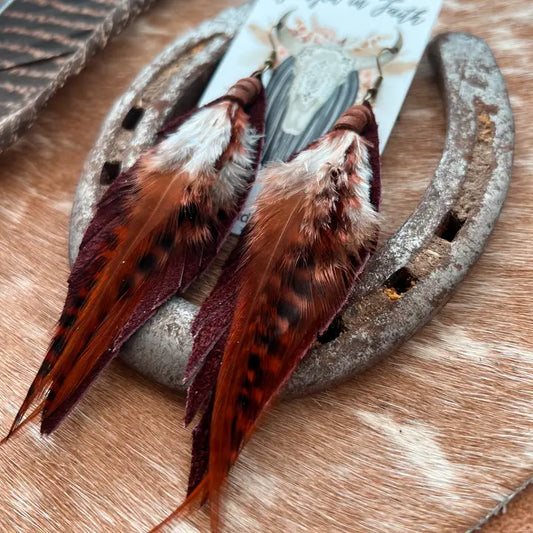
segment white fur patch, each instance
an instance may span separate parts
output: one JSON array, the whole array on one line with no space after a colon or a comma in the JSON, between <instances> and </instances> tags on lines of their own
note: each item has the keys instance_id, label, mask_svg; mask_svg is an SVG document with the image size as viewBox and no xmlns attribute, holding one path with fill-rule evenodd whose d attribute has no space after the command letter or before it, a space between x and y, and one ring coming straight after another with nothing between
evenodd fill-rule
<instances>
[{"instance_id":1,"label":"white fur patch","mask_svg":"<svg viewBox=\"0 0 533 533\"><path fill-rule=\"evenodd\" d=\"M265 189L270 194L280 194L284 196L303 193L312 194L319 190L326 184L327 174L331 167L338 166L343 166L346 152L354 141L357 134L347 131L344 135L331 139L329 135L323 138L315 147L303 151L288 163L277 162L267 165L261 174Z\"/></svg>"},{"instance_id":2,"label":"white fur patch","mask_svg":"<svg viewBox=\"0 0 533 533\"><path fill-rule=\"evenodd\" d=\"M228 146L231 138L231 122L228 118L228 111L233 115L236 105L228 102L223 103L201 109L184 122L175 132L171 134L156 147L153 162L163 170L173 170L181 166L190 174L195 175L209 172L213 166Z\"/></svg>"},{"instance_id":3,"label":"white fur patch","mask_svg":"<svg viewBox=\"0 0 533 533\"><path fill-rule=\"evenodd\" d=\"M257 144L260 137L251 127L246 127L241 137L240 142L242 149L234 152L231 158L220 171L218 177L217 186L213 191L213 193L220 203L232 200L236 194L242 192L253 168Z\"/></svg>"},{"instance_id":4,"label":"white fur patch","mask_svg":"<svg viewBox=\"0 0 533 533\"><path fill-rule=\"evenodd\" d=\"M371 231L373 227L376 227L379 222L379 216L370 200L370 186L373 175L369 159L369 153L367 147L358 135L354 134L356 138L357 146L356 153L358 152L359 163L357 166L357 174L360 179L352 185L360 202L360 209L350 209L349 212L352 223L363 232Z\"/></svg>"},{"instance_id":5,"label":"white fur patch","mask_svg":"<svg viewBox=\"0 0 533 533\"><path fill-rule=\"evenodd\" d=\"M348 211L355 233L362 238L371 234L378 223L379 217L370 200L370 185L372 178L372 173L367 146L360 136L353 132L347 131L340 135L327 135L315 146L302 152L288 163L277 162L267 166L260 174L259 179L263 182L264 194L271 198L285 198L292 195L299 195L304 194L309 204L309 210L311 214L323 206L322 193L328 191L332 191L335 187L331 177L331 169L336 169L339 173L336 179L346 184L350 184L359 202L359 207L349 207ZM357 164L355 173L357 178L349 177L345 171L346 151L354 144Z\"/></svg>"},{"instance_id":6,"label":"white fur patch","mask_svg":"<svg viewBox=\"0 0 533 533\"><path fill-rule=\"evenodd\" d=\"M182 170L195 179L206 178L206 184L212 186L211 193L214 201L220 204L234 201L235 197L242 192L252 169L259 136L250 126L246 126L241 136L239 149L235 150L230 160L226 162L222 169L217 170L216 165L220 158L228 148L231 142L232 122L240 106L233 102L223 101L218 104L201 109L182 124L177 131L171 134L157 146L152 156L152 163L162 171Z\"/></svg>"},{"instance_id":7,"label":"white fur patch","mask_svg":"<svg viewBox=\"0 0 533 533\"><path fill-rule=\"evenodd\" d=\"M438 442L438 435L433 428L418 421L413 420L409 423L399 423L386 414L364 411L359 411L357 414L362 421L377 431L381 433L387 442L391 442L391 448L395 450L401 449L403 453L404 468L418 470L425 478L428 484L437 490L452 492L458 476L455 467L445 456Z\"/></svg>"}]
</instances>

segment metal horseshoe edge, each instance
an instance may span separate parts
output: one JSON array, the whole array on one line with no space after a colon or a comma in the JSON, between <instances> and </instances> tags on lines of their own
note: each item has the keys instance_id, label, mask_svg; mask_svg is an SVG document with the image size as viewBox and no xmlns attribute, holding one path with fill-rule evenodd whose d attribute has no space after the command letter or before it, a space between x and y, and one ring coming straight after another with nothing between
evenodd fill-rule
<instances>
[{"instance_id":1,"label":"metal horseshoe edge","mask_svg":"<svg viewBox=\"0 0 533 533\"><path fill-rule=\"evenodd\" d=\"M315 346L304 359L284 390L284 396L297 396L331 387L370 367L409 338L435 315L448 300L482 252L499 214L510 184L514 143L514 123L505 82L488 45L481 39L461 32L438 35L428 46L429 56L441 85L447 116L447 131L444 151L435 173L418 206L396 233L373 256L358 284L350 306L344 311L337 331ZM192 108L235 34L248 14L249 5L225 11L175 42L141 73L111 110L84 167L77 189L72 212L69 244L71 261L76 256L83 234L92 217L94 209L105 188L122 169L130 166L144 149L153 143L157 132L167 120ZM124 362L149 378L183 392L182 376L192 347L190 328L198 307L178 296L166 303L123 347L120 356Z\"/></svg>"}]
</instances>

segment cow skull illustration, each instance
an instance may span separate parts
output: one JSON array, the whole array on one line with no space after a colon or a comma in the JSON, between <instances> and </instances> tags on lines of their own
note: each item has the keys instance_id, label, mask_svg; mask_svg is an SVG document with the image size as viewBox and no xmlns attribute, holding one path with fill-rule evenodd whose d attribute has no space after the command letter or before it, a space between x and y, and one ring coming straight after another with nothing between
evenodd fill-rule
<instances>
[{"instance_id":1,"label":"cow skull illustration","mask_svg":"<svg viewBox=\"0 0 533 533\"><path fill-rule=\"evenodd\" d=\"M281 18L275 28L275 34L279 43L294 57L294 78L289 93L289 99L287 108L281 128L286 133L294 135L300 135L310 122L315 114L325 102L329 99L336 88L345 81L350 72L372 68L376 66L376 56L350 51L350 47L346 45L330 43L326 44L317 44L301 42L285 25L288 14ZM396 41L387 52L381 55L380 61L382 65L393 60L399 52L404 42L399 31Z\"/></svg>"}]
</instances>

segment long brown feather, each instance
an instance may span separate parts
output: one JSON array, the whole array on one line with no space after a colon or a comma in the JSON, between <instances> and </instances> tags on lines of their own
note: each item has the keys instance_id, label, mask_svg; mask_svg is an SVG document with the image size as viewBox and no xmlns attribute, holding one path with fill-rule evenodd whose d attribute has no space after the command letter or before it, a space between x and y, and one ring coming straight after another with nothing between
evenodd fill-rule
<instances>
[{"instance_id":1,"label":"long brown feather","mask_svg":"<svg viewBox=\"0 0 533 533\"><path fill-rule=\"evenodd\" d=\"M260 177L264 187L257 200L238 276L237 302L217 381L210 427L207 473L173 516L182 516L199 503L199 498L209 499L212 531L218 531L220 493L232 465L261 418L319 334L325 330L345 303L376 239L378 218L375 208L379 202L373 192L379 185L379 169L375 159L378 148L359 134L376 131L374 119L368 106L354 106L340 119L335 129L286 164L274 164L262 171Z\"/></svg>"},{"instance_id":2,"label":"long brown feather","mask_svg":"<svg viewBox=\"0 0 533 533\"><path fill-rule=\"evenodd\" d=\"M99 205L95 218L87 231L71 275L66 303L49 351L17 415L7 438L25 423L24 417L37 398L45 398L27 419L42 411L42 431L48 433L56 427L101 369L111 360L125 340L156 311L157 307L176 292L185 290L214 257L227 234L249 190L259 159L264 108L263 91L257 79L245 79L236 84L226 96L178 121L171 130L166 130L159 144L145 153L133 167L118 178Z\"/></svg>"}]
</instances>

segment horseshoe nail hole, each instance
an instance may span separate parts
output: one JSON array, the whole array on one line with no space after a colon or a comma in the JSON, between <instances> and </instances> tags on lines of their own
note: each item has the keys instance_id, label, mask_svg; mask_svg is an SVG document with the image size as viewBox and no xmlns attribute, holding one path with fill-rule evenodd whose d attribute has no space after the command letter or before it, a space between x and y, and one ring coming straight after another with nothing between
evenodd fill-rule
<instances>
[{"instance_id":1,"label":"horseshoe nail hole","mask_svg":"<svg viewBox=\"0 0 533 533\"><path fill-rule=\"evenodd\" d=\"M454 213L451 211L447 213L447 214L444 220L437 230L436 233L437 236L451 243L455 238L460 229L464 226L465 220L460 218Z\"/></svg>"},{"instance_id":2,"label":"horseshoe nail hole","mask_svg":"<svg viewBox=\"0 0 533 533\"><path fill-rule=\"evenodd\" d=\"M121 162L117 161L112 161L110 162L105 162L102 169L100 179L100 183L103 185L110 185L120 173L121 169Z\"/></svg>"},{"instance_id":3,"label":"horseshoe nail hole","mask_svg":"<svg viewBox=\"0 0 533 533\"><path fill-rule=\"evenodd\" d=\"M342 333L346 331L347 329L341 316L336 316L333 320L329 327L323 334L318 336L318 342L322 344L326 344L334 340L339 337Z\"/></svg>"},{"instance_id":4,"label":"horseshoe nail hole","mask_svg":"<svg viewBox=\"0 0 533 533\"><path fill-rule=\"evenodd\" d=\"M386 281L384 285L384 291L387 297L392 301L396 301L402 297L407 292L416 285L418 279L410 273L406 267L403 267L390 276Z\"/></svg>"},{"instance_id":5,"label":"horseshoe nail hole","mask_svg":"<svg viewBox=\"0 0 533 533\"><path fill-rule=\"evenodd\" d=\"M143 115L145 110L139 107L132 107L128 112L124 118L122 122L122 127L127 130L131 131L135 129L141 119Z\"/></svg>"}]
</instances>

